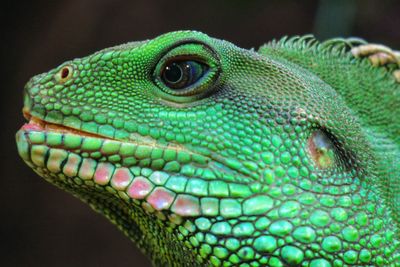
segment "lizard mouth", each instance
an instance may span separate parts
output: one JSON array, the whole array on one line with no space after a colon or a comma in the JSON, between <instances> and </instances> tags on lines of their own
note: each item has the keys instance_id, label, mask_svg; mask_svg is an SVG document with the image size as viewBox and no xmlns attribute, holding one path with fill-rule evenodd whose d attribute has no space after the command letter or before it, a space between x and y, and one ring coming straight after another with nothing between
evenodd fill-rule
<instances>
[{"instance_id":1,"label":"lizard mouth","mask_svg":"<svg viewBox=\"0 0 400 267\"><path fill-rule=\"evenodd\" d=\"M28 122L21 127L17 134L17 142L20 154L26 161L32 161L32 146L42 146L48 149L54 149L63 150L73 154L83 156L100 162L104 161L124 167L130 168L134 166L147 167L156 170L161 170L166 169L172 172L178 171L184 165L190 162L196 170L206 168L211 169L218 174L219 179L229 181L233 175L240 178L242 182L251 182L258 179L258 173L252 173L239 163L230 161L226 158L214 153L207 155L202 154L187 148L180 144L174 143L160 143L156 140L148 136L143 136L136 133L132 133L127 137L122 139L104 135L100 133L94 133L56 123L50 122L40 118L30 112L30 108L24 106L22 114Z\"/></svg>"},{"instance_id":2,"label":"lizard mouth","mask_svg":"<svg viewBox=\"0 0 400 267\"><path fill-rule=\"evenodd\" d=\"M28 122L21 127L17 134L17 142L20 154L25 160L30 161L42 156L47 160L47 155L37 155L32 152L32 147L36 146L46 147L45 149L55 150L60 150L100 162L104 161L130 168L134 166L149 167L159 169L168 168L168 165L185 164L190 161L200 168L208 166L210 158L188 150L182 146L174 143L166 144L161 144L152 138L136 134L132 134L126 139L120 139L86 131L56 123L46 121L31 113L29 108L23 107L23 115Z\"/></svg>"},{"instance_id":3,"label":"lizard mouth","mask_svg":"<svg viewBox=\"0 0 400 267\"><path fill-rule=\"evenodd\" d=\"M24 118L29 122L25 123L20 130L29 131L54 132L62 134L73 134L81 136L90 137L94 137L106 139L112 139L100 135L83 131L62 125L48 122L41 119L37 117L31 115L27 108L23 108L23 114Z\"/></svg>"}]
</instances>

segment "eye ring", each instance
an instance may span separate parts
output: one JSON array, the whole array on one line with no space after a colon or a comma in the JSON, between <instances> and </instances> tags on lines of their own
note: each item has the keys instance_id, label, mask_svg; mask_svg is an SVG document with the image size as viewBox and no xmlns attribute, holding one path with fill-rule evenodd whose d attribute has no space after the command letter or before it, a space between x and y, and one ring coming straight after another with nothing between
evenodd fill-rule
<instances>
[{"instance_id":1,"label":"eye ring","mask_svg":"<svg viewBox=\"0 0 400 267\"><path fill-rule=\"evenodd\" d=\"M184 103L196 101L204 97L210 93L216 88L216 84L220 83L221 64L217 53L210 47L207 44L195 41L191 42L180 43L171 48L163 54L153 68L153 80L155 85L153 93L165 100L178 103Z\"/></svg>"},{"instance_id":2,"label":"eye ring","mask_svg":"<svg viewBox=\"0 0 400 267\"><path fill-rule=\"evenodd\" d=\"M68 65L65 66L64 66L55 74L55 78L57 82L62 83L64 83L71 79L73 75L74 70L72 66Z\"/></svg>"}]
</instances>

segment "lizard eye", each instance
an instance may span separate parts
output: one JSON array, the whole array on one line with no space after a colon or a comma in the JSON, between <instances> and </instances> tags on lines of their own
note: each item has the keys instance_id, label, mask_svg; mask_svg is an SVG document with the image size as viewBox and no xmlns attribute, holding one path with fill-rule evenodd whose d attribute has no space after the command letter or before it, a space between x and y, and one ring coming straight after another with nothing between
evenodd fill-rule
<instances>
[{"instance_id":1,"label":"lizard eye","mask_svg":"<svg viewBox=\"0 0 400 267\"><path fill-rule=\"evenodd\" d=\"M162 72L162 80L166 86L172 89L176 90L180 90L185 88L194 84L203 77L208 70L208 66L202 63L195 61L174 61L167 63Z\"/></svg>"},{"instance_id":2,"label":"lizard eye","mask_svg":"<svg viewBox=\"0 0 400 267\"><path fill-rule=\"evenodd\" d=\"M199 43L185 43L170 50L163 56L155 67L153 75L156 88L155 93L168 100L175 102L190 102L199 99L216 87L215 85L220 72L220 63L216 53L205 44Z\"/></svg>"},{"instance_id":3,"label":"lizard eye","mask_svg":"<svg viewBox=\"0 0 400 267\"><path fill-rule=\"evenodd\" d=\"M55 77L56 81L60 83L64 83L70 79L72 77L73 73L73 68L70 66L69 65L62 67L55 75Z\"/></svg>"}]
</instances>

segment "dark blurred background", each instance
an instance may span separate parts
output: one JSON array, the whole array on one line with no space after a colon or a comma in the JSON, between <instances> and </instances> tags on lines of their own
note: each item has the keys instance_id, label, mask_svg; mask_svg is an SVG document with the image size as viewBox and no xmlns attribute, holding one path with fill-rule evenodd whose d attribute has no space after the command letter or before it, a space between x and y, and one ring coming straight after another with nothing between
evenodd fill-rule
<instances>
[{"instance_id":1,"label":"dark blurred background","mask_svg":"<svg viewBox=\"0 0 400 267\"><path fill-rule=\"evenodd\" d=\"M257 47L270 39L290 35L313 33L321 39L337 36L360 36L372 42L384 43L400 50L400 1L365 0L275 1L256 0L188 1L153 1L92 0L26 1L21 0L1 4L2 32L1 49L3 65L1 117L4 125L1 130L1 175L0 266L149 266L149 262L138 252L130 241L103 217L95 213L85 204L47 183L32 172L19 158L15 147L14 134L24 122L21 112L23 86L31 76L48 70L71 58L84 56L103 48L134 40L148 39L169 31L181 29L193 29L203 31L212 36L228 40L244 48Z\"/></svg>"}]
</instances>

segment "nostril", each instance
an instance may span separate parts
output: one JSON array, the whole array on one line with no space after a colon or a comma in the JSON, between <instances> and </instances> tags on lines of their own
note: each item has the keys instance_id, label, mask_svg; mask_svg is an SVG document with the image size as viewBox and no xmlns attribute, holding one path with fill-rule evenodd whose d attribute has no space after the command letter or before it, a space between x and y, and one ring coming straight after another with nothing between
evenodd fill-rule
<instances>
[{"instance_id":1,"label":"nostril","mask_svg":"<svg viewBox=\"0 0 400 267\"><path fill-rule=\"evenodd\" d=\"M69 76L70 72L69 68L65 67L61 70L61 78L64 79L65 79Z\"/></svg>"},{"instance_id":2,"label":"nostril","mask_svg":"<svg viewBox=\"0 0 400 267\"><path fill-rule=\"evenodd\" d=\"M73 74L73 70L74 70L72 66L71 65L67 65L63 67L62 67L54 76L57 82L61 83L61 84L66 82L70 80L72 78Z\"/></svg>"}]
</instances>

